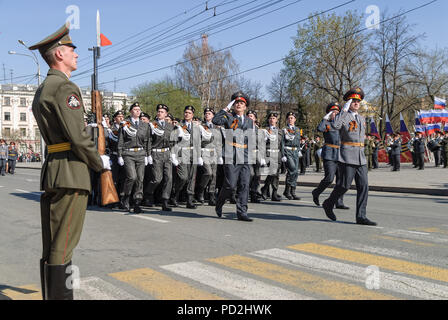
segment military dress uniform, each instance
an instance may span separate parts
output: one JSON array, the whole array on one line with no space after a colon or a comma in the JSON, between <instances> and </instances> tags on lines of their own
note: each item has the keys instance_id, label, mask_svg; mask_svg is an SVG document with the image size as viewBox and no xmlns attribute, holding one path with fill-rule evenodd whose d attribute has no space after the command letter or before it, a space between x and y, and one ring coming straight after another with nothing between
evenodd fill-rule
<instances>
[{"instance_id":1,"label":"military dress uniform","mask_svg":"<svg viewBox=\"0 0 448 320\"><path fill-rule=\"evenodd\" d=\"M448 132L445 132L444 134L444 138L442 139L441 144L443 160L443 168L447 168L448 164Z\"/></svg>"},{"instance_id":2,"label":"military dress uniform","mask_svg":"<svg viewBox=\"0 0 448 320\"><path fill-rule=\"evenodd\" d=\"M8 153L8 173L13 174L14 174L15 170L15 168L18 156L18 152L15 147L15 145L13 146L11 146L11 148Z\"/></svg>"},{"instance_id":3,"label":"military dress uniform","mask_svg":"<svg viewBox=\"0 0 448 320\"><path fill-rule=\"evenodd\" d=\"M168 207L168 201L170 198L173 180L173 176L171 158L171 152L174 142L172 136L174 126L165 119L164 121L158 119L150 123L151 131L151 153L153 161L150 165L151 177L147 186L148 194L144 197L149 201L148 206L153 206L155 201L154 194L160 185L160 190L162 202L162 211L172 211L172 209ZM169 112L169 108L163 104L157 104L156 110L163 109Z\"/></svg>"},{"instance_id":4,"label":"military dress uniform","mask_svg":"<svg viewBox=\"0 0 448 320\"><path fill-rule=\"evenodd\" d=\"M316 166L316 172L320 172L321 158L318 153L319 149L323 148L322 147L322 143L320 139L318 140L320 141L315 141L313 144L313 155Z\"/></svg>"},{"instance_id":5,"label":"military dress uniform","mask_svg":"<svg viewBox=\"0 0 448 320\"><path fill-rule=\"evenodd\" d=\"M283 156L282 161L285 162L287 171L286 175L285 186L285 190L283 194L290 200L300 200L300 198L295 195L295 192L299 170L299 162L301 143L300 129L294 126L288 126L282 129L281 152ZM296 115L292 112L287 112L286 119L291 115Z\"/></svg>"},{"instance_id":6,"label":"military dress uniform","mask_svg":"<svg viewBox=\"0 0 448 320\"><path fill-rule=\"evenodd\" d=\"M132 195L134 202L134 213L142 213L140 206L143 199L143 183L145 171L145 167L147 164L147 157L150 156L151 146L151 133L149 124L144 122L139 119L135 120L129 117L119 130L118 147L118 157L123 159L124 163L125 178L121 198L121 205L124 210L130 211L129 201L132 193L134 191ZM139 106L137 102L130 106L130 111L134 106Z\"/></svg>"},{"instance_id":7,"label":"military dress uniform","mask_svg":"<svg viewBox=\"0 0 448 320\"><path fill-rule=\"evenodd\" d=\"M341 146L338 159L342 177L341 182L335 186L329 198L323 202L323 207L328 218L334 221L336 217L333 212L334 205L341 196L345 194L350 187L354 178L357 190L356 209L356 223L366 225L376 225L376 223L367 219L366 215L366 211L368 196L368 175L367 162L364 151L364 142L366 127L366 120L358 114L349 110L342 110L335 118L331 125L334 129L339 130L341 142ZM356 88L347 92L344 96L344 100L348 101L352 99L362 100L364 96L362 89Z\"/></svg>"},{"instance_id":8,"label":"military dress uniform","mask_svg":"<svg viewBox=\"0 0 448 320\"><path fill-rule=\"evenodd\" d=\"M197 208L193 201L195 192L196 176L198 162L202 166L201 149L201 127L193 123L193 121L189 122L182 120L176 130L178 137L177 143L175 144L173 152L179 163L176 167L175 172L175 180L171 197L171 203L176 206L181 192L186 186L187 202L186 208L195 209ZM184 111L189 110L195 112L194 106L186 106Z\"/></svg>"},{"instance_id":9,"label":"military dress uniform","mask_svg":"<svg viewBox=\"0 0 448 320\"><path fill-rule=\"evenodd\" d=\"M218 157L222 157L218 150L222 148L221 131L214 125L212 121L202 123L201 135L201 156L204 164L198 168L197 193L199 202L204 203L204 192L208 192L209 205L214 206L216 205L216 199L215 195L217 174L217 167ZM205 108L203 113L210 112L215 113L211 108Z\"/></svg>"},{"instance_id":10,"label":"military dress uniform","mask_svg":"<svg viewBox=\"0 0 448 320\"><path fill-rule=\"evenodd\" d=\"M320 206L319 199L320 194L333 182L336 176L336 184L341 184L341 172L338 165L340 145L340 139L339 130L332 128L332 121L323 119L317 127L317 131L322 132L325 143L322 148L321 156L323 160L324 177L316 188L312 191L313 201L316 205ZM337 110L340 111L341 107L337 102L329 104L326 109L327 113L333 110ZM343 204L343 194L337 200L335 206L339 209L350 209Z\"/></svg>"},{"instance_id":11,"label":"military dress uniform","mask_svg":"<svg viewBox=\"0 0 448 320\"><path fill-rule=\"evenodd\" d=\"M394 139L392 144L391 145L391 155L392 159L393 167L392 171L398 171L400 170L401 152L402 147L400 138L396 139Z\"/></svg>"},{"instance_id":12,"label":"military dress uniform","mask_svg":"<svg viewBox=\"0 0 448 320\"><path fill-rule=\"evenodd\" d=\"M46 78L36 91L32 105L32 110L42 136L47 146L48 154L42 167L40 188L45 191L41 196L41 214L43 250L41 262L41 271L42 293L44 299L73 299L73 290L67 286L67 281L71 274L68 269L71 264L73 252L79 241L83 226L89 192L91 191L89 168L98 172L105 168L110 168L108 156L100 156L93 142L84 130L84 105L79 87L68 79L66 74L51 65ZM69 24L67 23L53 34L36 44L30 47L30 50L38 49L43 57L51 50L60 46L69 46L76 48L72 42L69 33Z\"/></svg>"},{"instance_id":13,"label":"military dress uniform","mask_svg":"<svg viewBox=\"0 0 448 320\"><path fill-rule=\"evenodd\" d=\"M124 172L124 168L118 164L118 147L119 131L122 125L114 122L111 126L107 131L106 140L108 153L111 161L111 167L112 175L115 187L119 196L123 195L122 194L123 185L125 177ZM120 110L113 115L113 118L121 114L125 114Z\"/></svg>"},{"instance_id":14,"label":"military dress uniform","mask_svg":"<svg viewBox=\"0 0 448 320\"><path fill-rule=\"evenodd\" d=\"M282 161L281 160L283 156L282 150L282 130L280 130L276 127L269 126L262 131L264 135L266 155L266 163L268 167L268 172L267 176L265 180L265 185L262 187L261 192L264 199L265 199L269 196L268 192L272 186L271 201L281 201L281 197L278 193L279 181ZM271 113L268 117L274 116L278 118L278 113Z\"/></svg>"},{"instance_id":15,"label":"military dress uniform","mask_svg":"<svg viewBox=\"0 0 448 320\"><path fill-rule=\"evenodd\" d=\"M424 160L425 148L425 139L420 135L423 133L418 133L418 134L413 143L415 155L416 155L416 159L418 170L424 170L425 158Z\"/></svg>"},{"instance_id":16,"label":"military dress uniform","mask_svg":"<svg viewBox=\"0 0 448 320\"><path fill-rule=\"evenodd\" d=\"M223 183L217 199L215 210L218 217L222 217L222 208L227 198L228 200L232 195L233 190L237 190L236 199L236 212L238 220L247 221L253 221L247 215L250 178L250 162L249 158L252 157L250 149L255 148L255 137L250 138L250 132L253 132L254 126L253 120L244 115L240 116L233 112L231 113L224 109L217 113L213 119L213 124L221 126L225 129L225 139L223 142L223 154L224 158L223 171ZM240 92L232 94L231 101L242 101L249 105L249 98ZM252 140L252 144L248 143Z\"/></svg>"},{"instance_id":17,"label":"military dress uniform","mask_svg":"<svg viewBox=\"0 0 448 320\"><path fill-rule=\"evenodd\" d=\"M250 166L250 185L249 189L250 199L252 203L260 203L259 196L260 192L259 191L261 176L261 166L265 166L265 144L262 133L258 126L256 122L254 122L254 131L253 136L255 139L255 147L252 151L253 156L252 157L253 160ZM249 110L246 114L248 117L250 113L257 117L257 113L253 110Z\"/></svg>"}]
</instances>

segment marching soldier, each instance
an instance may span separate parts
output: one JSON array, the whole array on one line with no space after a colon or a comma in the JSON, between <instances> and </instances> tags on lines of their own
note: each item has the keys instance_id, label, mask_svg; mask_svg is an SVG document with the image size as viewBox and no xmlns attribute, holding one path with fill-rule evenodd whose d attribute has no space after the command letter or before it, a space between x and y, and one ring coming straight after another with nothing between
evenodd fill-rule
<instances>
[{"instance_id":1,"label":"marching soldier","mask_svg":"<svg viewBox=\"0 0 448 320\"><path fill-rule=\"evenodd\" d=\"M341 184L341 173L338 168L338 164L340 145L340 141L339 130L332 128L332 124L336 115L340 113L341 108L338 102L334 102L327 105L326 109L327 119L324 118L318 126L317 130L323 133L325 143L322 149L321 155L323 160L324 176L317 188L312 191L313 201L319 207L319 196L333 181L336 176L336 184ZM343 194L337 201L335 205L337 209L349 209L349 207L345 206L343 202Z\"/></svg>"},{"instance_id":2,"label":"marching soldier","mask_svg":"<svg viewBox=\"0 0 448 320\"><path fill-rule=\"evenodd\" d=\"M10 146L8 154L8 173L13 174L14 174L15 170L15 168L18 156L18 152L17 150L14 142L10 142Z\"/></svg>"},{"instance_id":3,"label":"marching soldier","mask_svg":"<svg viewBox=\"0 0 448 320\"><path fill-rule=\"evenodd\" d=\"M284 196L290 200L300 200L300 198L296 196L295 191L297 182L299 166L299 157L302 155L300 151L301 144L300 129L296 127L295 128L296 116L294 112L288 112L286 116L287 127L283 129L281 148L282 152L282 160L286 165L287 174L286 175Z\"/></svg>"},{"instance_id":4,"label":"marching soldier","mask_svg":"<svg viewBox=\"0 0 448 320\"><path fill-rule=\"evenodd\" d=\"M368 195L367 161L364 152L364 142L366 126L365 119L358 114L360 103L364 97L364 93L361 88L355 88L347 92L344 96L344 100L348 101L341 112L335 118L331 126L340 131L341 146L339 154L339 166L342 176L341 183L336 185L329 198L323 202L323 207L328 218L334 221L336 220L333 210L334 205L337 201L350 187L354 178L357 190L356 223L363 225L376 225L376 223L367 219L366 214Z\"/></svg>"},{"instance_id":5,"label":"marching soldier","mask_svg":"<svg viewBox=\"0 0 448 320\"><path fill-rule=\"evenodd\" d=\"M122 194L121 205L123 209L130 212L130 200L131 194L135 185L133 197L134 203L134 213L138 214L143 212L140 206L143 198L143 183L145 171L145 167L148 163L152 163L152 158L150 154L151 147L150 130L148 123L140 120L141 109L137 101L130 106L130 116L123 125L119 132L118 147L118 162L120 166L124 166L125 178Z\"/></svg>"},{"instance_id":6,"label":"marching soldier","mask_svg":"<svg viewBox=\"0 0 448 320\"><path fill-rule=\"evenodd\" d=\"M173 159L174 159L173 163L179 162L176 168L176 177L171 198L171 203L176 207L180 194L186 185L187 202L186 207L194 210L198 207L193 203L195 188L197 165L203 166L203 161L201 157L201 140L200 127L192 122L195 110L193 106L190 105L185 107L184 112L184 120L182 120L176 130L178 134L178 141L174 148ZM177 159L180 155L181 159Z\"/></svg>"},{"instance_id":7,"label":"marching soldier","mask_svg":"<svg viewBox=\"0 0 448 320\"><path fill-rule=\"evenodd\" d=\"M209 206L216 206L216 200L215 191L216 187L217 165L218 156L221 157L221 152L217 153L221 146L221 132L216 128L212 121L215 114L214 110L210 108L204 108L204 122L202 123L201 136L201 156L203 160L203 166L198 167L198 181L197 190L198 200L200 203L204 203L204 192L207 190L209 202Z\"/></svg>"},{"instance_id":8,"label":"marching soldier","mask_svg":"<svg viewBox=\"0 0 448 320\"><path fill-rule=\"evenodd\" d=\"M281 201L281 196L277 193L279 184L279 180L281 168L282 150L281 143L282 145L282 131L278 129L277 125L278 117L278 113L274 112L271 112L268 117L269 127L263 130L265 138L266 148L266 161L269 165L268 168L269 172L265 180L265 184L261 190L263 199L267 200L270 186L272 187L271 201Z\"/></svg>"},{"instance_id":9,"label":"marching soldier","mask_svg":"<svg viewBox=\"0 0 448 320\"><path fill-rule=\"evenodd\" d=\"M89 192L91 191L89 168L98 172L104 169L110 169L109 156L100 156L93 142L84 130L84 105L79 87L69 80L72 71L77 69L77 55L74 50L76 48L69 35L69 24L67 23L53 34L28 49L32 50L39 49L40 53L50 68L47 77L37 90L32 105L32 111L48 150L48 154L42 167L41 180L41 188L44 192L41 197L41 214L43 254L40 262L41 272L42 294L45 300L73 300L73 289L68 285L71 274L70 270L73 252L79 241L83 226Z\"/></svg>"},{"instance_id":10,"label":"marching soldier","mask_svg":"<svg viewBox=\"0 0 448 320\"><path fill-rule=\"evenodd\" d=\"M172 135L174 127L169 121L168 118L169 107L163 104L159 104L156 106L157 112L157 120L150 122L151 134L151 148L152 164L150 164L151 173L149 182L146 187L147 191L145 195L146 203L144 203L150 207L154 206L155 200L154 195L158 187L162 183L161 188L162 210L165 211L172 211L168 204L172 188L173 175L172 174L171 152L173 144Z\"/></svg>"},{"instance_id":11,"label":"marching soldier","mask_svg":"<svg viewBox=\"0 0 448 320\"><path fill-rule=\"evenodd\" d=\"M213 119L213 124L221 126L225 129L225 140L223 144L224 163L223 168L223 185L219 193L215 209L218 218L222 216L222 208L226 200L230 198L233 190L237 189L236 211L238 220L245 221L252 221L247 214L250 178L250 168L249 166L250 148L254 148L255 138L249 139L249 132L253 132L254 124L252 120L244 114L250 102L248 97L241 92L233 93L231 98L232 102L224 109L218 112ZM230 114L230 109L233 105L234 110ZM250 140L252 140L252 145L248 145Z\"/></svg>"},{"instance_id":12,"label":"marching soldier","mask_svg":"<svg viewBox=\"0 0 448 320\"><path fill-rule=\"evenodd\" d=\"M250 186L249 194L252 203L260 203L259 196L259 190L261 176L260 167L266 164L264 157L265 152L264 151L263 145L265 145L264 141L258 140L263 137L259 133L259 128L257 120L257 114L254 110L250 110L245 114L253 121L255 133L254 134L256 141L256 146L253 151L253 155L254 163L250 167L251 171Z\"/></svg>"},{"instance_id":13,"label":"marching soldier","mask_svg":"<svg viewBox=\"0 0 448 320\"><path fill-rule=\"evenodd\" d=\"M124 180L124 172L123 167L118 164L118 141L119 131L124 120L124 112L121 110L119 110L114 113L113 118L113 123L107 131L108 133L106 137L107 139L108 153L110 157L111 163L111 167L113 179L117 192L121 197L122 188Z\"/></svg>"}]
</instances>

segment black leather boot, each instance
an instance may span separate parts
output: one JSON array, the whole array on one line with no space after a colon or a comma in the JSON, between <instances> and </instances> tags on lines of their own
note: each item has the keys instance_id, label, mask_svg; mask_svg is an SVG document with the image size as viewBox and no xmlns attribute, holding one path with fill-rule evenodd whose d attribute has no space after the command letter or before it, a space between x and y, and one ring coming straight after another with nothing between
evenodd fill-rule
<instances>
[{"instance_id":1,"label":"black leather boot","mask_svg":"<svg viewBox=\"0 0 448 320\"><path fill-rule=\"evenodd\" d=\"M141 200L135 200L134 209L134 213L136 214L143 213L143 211L140 206Z\"/></svg>"},{"instance_id":2,"label":"black leather boot","mask_svg":"<svg viewBox=\"0 0 448 320\"><path fill-rule=\"evenodd\" d=\"M145 199L142 203L143 206L152 207L154 207L154 195L149 195L147 199Z\"/></svg>"},{"instance_id":3,"label":"black leather boot","mask_svg":"<svg viewBox=\"0 0 448 320\"><path fill-rule=\"evenodd\" d=\"M290 193L292 197L293 200L300 200L301 198L297 196L296 197L295 190L296 188L295 187L291 187L291 189Z\"/></svg>"},{"instance_id":4,"label":"black leather boot","mask_svg":"<svg viewBox=\"0 0 448 320\"><path fill-rule=\"evenodd\" d=\"M215 206L216 204L216 197L214 193L209 193L209 203L207 203L211 206Z\"/></svg>"},{"instance_id":5,"label":"black leather boot","mask_svg":"<svg viewBox=\"0 0 448 320\"><path fill-rule=\"evenodd\" d=\"M46 286L45 279L45 270L44 272L46 260L42 259L40 259L40 271L41 287L42 299L45 300L46 296L46 289L45 284Z\"/></svg>"},{"instance_id":6,"label":"black leather boot","mask_svg":"<svg viewBox=\"0 0 448 320\"><path fill-rule=\"evenodd\" d=\"M124 195L121 200L120 202L120 206L119 208L125 211L130 211L129 198L129 196L128 195Z\"/></svg>"},{"instance_id":7,"label":"black leather boot","mask_svg":"<svg viewBox=\"0 0 448 320\"><path fill-rule=\"evenodd\" d=\"M281 201L282 199L280 195L278 195L277 190L278 189L274 189L272 193L271 200L274 201Z\"/></svg>"},{"instance_id":8,"label":"black leather boot","mask_svg":"<svg viewBox=\"0 0 448 320\"><path fill-rule=\"evenodd\" d=\"M197 207L193 202L193 195L188 195L186 207L190 209L196 209Z\"/></svg>"},{"instance_id":9,"label":"black leather boot","mask_svg":"<svg viewBox=\"0 0 448 320\"><path fill-rule=\"evenodd\" d=\"M71 261L66 264L60 265L56 265L44 264L45 291L44 300L73 300L73 288L67 288L67 281L68 277L71 277L71 273L67 273L67 268L71 265Z\"/></svg>"},{"instance_id":10,"label":"black leather boot","mask_svg":"<svg viewBox=\"0 0 448 320\"><path fill-rule=\"evenodd\" d=\"M263 200L266 200L269 196L269 185L266 184L266 185L261 188L261 196Z\"/></svg>"},{"instance_id":11,"label":"black leather boot","mask_svg":"<svg viewBox=\"0 0 448 320\"><path fill-rule=\"evenodd\" d=\"M293 198L290 192L291 192L291 187L290 185L286 185L285 188L285 190L283 194L287 199L292 200Z\"/></svg>"},{"instance_id":12,"label":"black leather boot","mask_svg":"<svg viewBox=\"0 0 448 320\"><path fill-rule=\"evenodd\" d=\"M172 207L171 209L168 205L168 200L164 199L162 201L162 211L172 211Z\"/></svg>"},{"instance_id":13,"label":"black leather boot","mask_svg":"<svg viewBox=\"0 0 448 320\"><path fill-rule=\"evenodd\" d=\"M205 200L204 197L204 189L202 188L198 190L197 196L197 200L199 203L204 204Z\"/></svg>"},{"instance_id":14,"label":"black leather boot","mask_svg":"<svg viewBox=\"0 0 448 320\"><path fill-rule=\"evenodd\" d=\"M260 201L256 192L251 192L250 195L251 203L261 203L261 201Z\"/></svg>"}]
</instances>

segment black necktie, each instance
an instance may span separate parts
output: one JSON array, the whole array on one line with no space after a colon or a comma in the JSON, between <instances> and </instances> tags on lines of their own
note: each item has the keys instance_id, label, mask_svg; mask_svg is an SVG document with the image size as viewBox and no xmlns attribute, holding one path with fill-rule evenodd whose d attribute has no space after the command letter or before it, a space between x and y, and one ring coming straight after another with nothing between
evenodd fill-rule
<instances>
[{"instance_id":1,"label":"black necktie","mask_svg":"<svg viewBox=\"0 0 448 320\"><path fill-rule=\"evenodd\" d=\"M187 128L188 132L191 132L191 127L190 123L188 123Z\"/></svg>"},{"instance_id":2,"label":"black necktie","mask_svg":"<svg viewBox=\"0 0 448 320\"><path fill-rule=\"evenodd\" d=\"M161 121L160 124L163 130L165 128L165 124L164 121Z\"/></svg>"}]
</instances>

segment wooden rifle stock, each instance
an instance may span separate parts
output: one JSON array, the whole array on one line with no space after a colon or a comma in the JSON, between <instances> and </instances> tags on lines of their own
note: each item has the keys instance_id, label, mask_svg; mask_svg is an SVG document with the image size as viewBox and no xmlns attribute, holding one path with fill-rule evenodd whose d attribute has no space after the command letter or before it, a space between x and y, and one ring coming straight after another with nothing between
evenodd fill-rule
<instances>
[{"instance_id":1,"label":"wooden rifle stock","mask_svg":"<svg viewBox=\"0 0 448 320\"><path fill-rule=\"evenodd\" d=\"M119 202L119 198L113 181L112 172L109 170L102 170L100 177L101 195L101 202L103 206L113 203ZM102 109L101 94L97 89L92 92L92 110L96 115L96 120L98 131L98 151L100 155L104 155L106 152L106 144L104 132L104 128L102 124Z\"/></svg>"}]
</instances>

